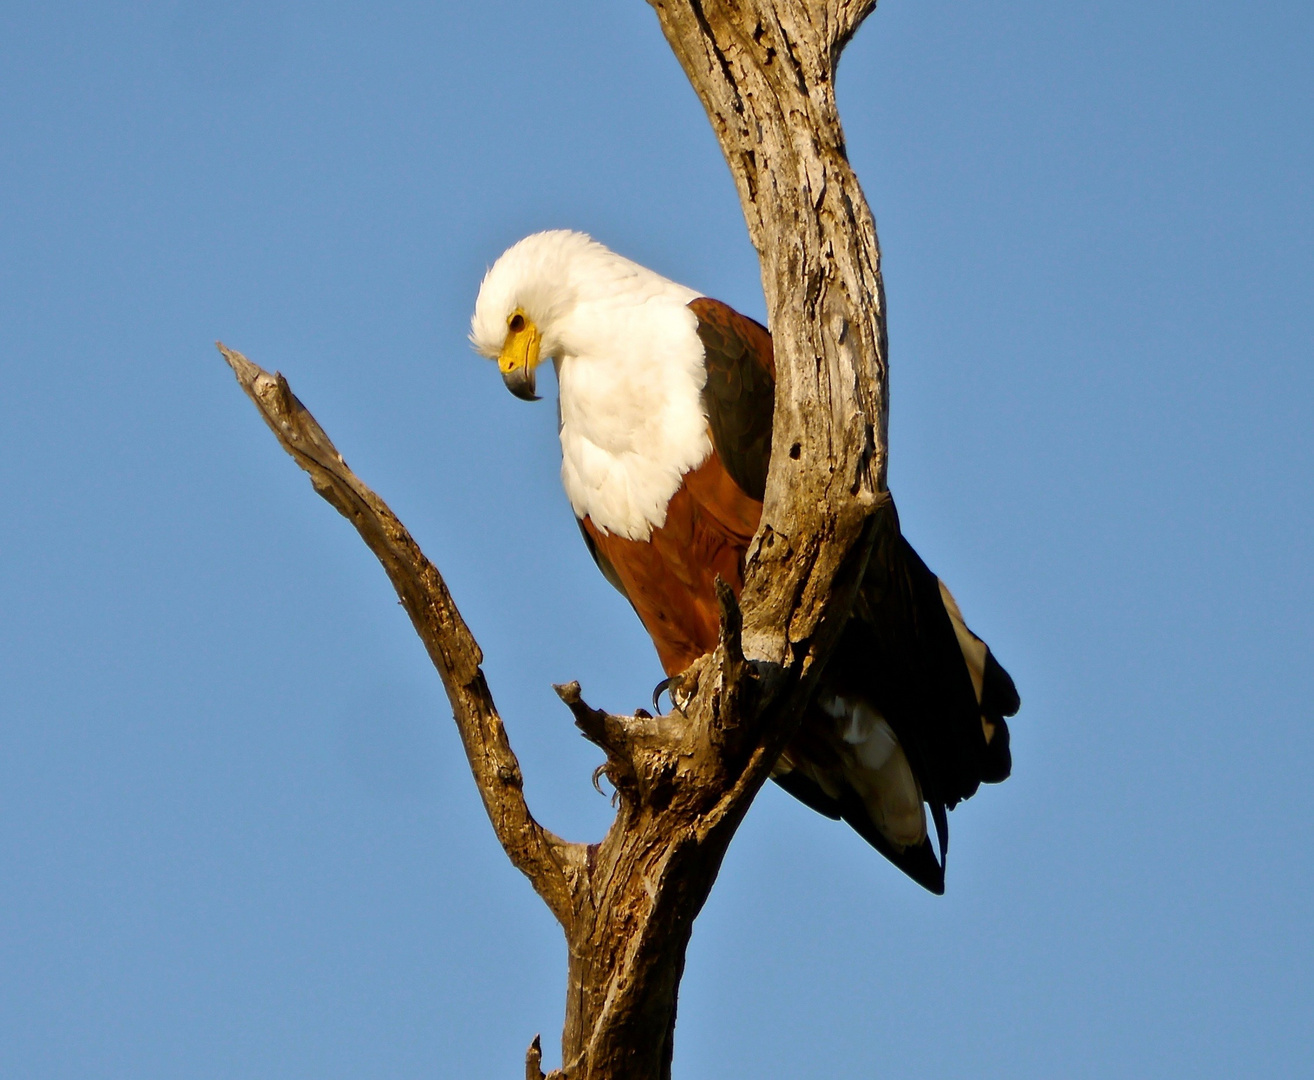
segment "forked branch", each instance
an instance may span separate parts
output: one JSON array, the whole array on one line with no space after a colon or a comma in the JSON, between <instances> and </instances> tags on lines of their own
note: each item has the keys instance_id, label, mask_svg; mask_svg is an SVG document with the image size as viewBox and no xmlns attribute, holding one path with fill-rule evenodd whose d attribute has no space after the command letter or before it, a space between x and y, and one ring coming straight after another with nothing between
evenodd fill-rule
<instances>
[{"instance_id":1,"label":"forked branch","mask_svg":"<svg viewBox=\"0 0 1314 1080\"><path fill-rule=\"evenodd\" d=\"M581 1080L617 1077L653 1078L669 1076L676 996L691 926L713 883L733 831L765 774L760 768L753 783L744 783L742 752L728 752L724 733L740 731L740 704L748 666L740 653L738 608L731 593L722 589L723 644L699 665L703 684L685 700L686 713L675 716L614 716L591 708L582 700L577 683L556 688L584 734L608 753L605 768L619 792L620 811L602 843L586 846L564 842L535 822L524 800L522 776L480 668L481 654L437 571L384 502L358 479L280 374L271 375L240 354L219 345L242 387L285 449L311 477L315 490L348 518L383 565L444 682L476 783L497 835L512 862L525 874L564 927L570 959L562 1070L551 1075ZM541 1075L541 1052L536 1042L526 1057L527 1076Z\"/></svg>"},{"instance_id":2,"label":"forked branch","mask_svg":"<svg viewBox=\"0 0 1314 1080\"><path fill-rule=\"evenodd\" d=\"M480 666L483 655L456 607L442 578L389 507L352 472L316 420L295 396L281 374L271 374L236 352L217 344L241 386L286 451L310 475L314 489L350 521L383 566L444 683L474 778L496 835L514 865L523 872L568 932L573 913L567 876L584 858L580 845L567 843L542 827L530 813L523 792L523 778Z\"/></svg>"}]
</instances>

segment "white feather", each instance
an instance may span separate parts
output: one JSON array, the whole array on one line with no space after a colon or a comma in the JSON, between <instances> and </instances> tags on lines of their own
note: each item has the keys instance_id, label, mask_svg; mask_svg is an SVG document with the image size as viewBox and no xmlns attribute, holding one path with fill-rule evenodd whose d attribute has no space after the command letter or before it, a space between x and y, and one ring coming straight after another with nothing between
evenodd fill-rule
<instances>
[{"instance_id":1,"label":"white feather","mask_svg":"<svg viewBox=\"0 0 1314 1080\"><path fill-rule=\"evenodd\" d=\"M554 231L529 235L500 256L483 279L472 322L471 341L482 355L495 359L503 346L509 316L519 307L542 334L541 357L554 360L558 381L563 485L576 515L611 533L642 541L665 522L666 507L685 473L701 464L712 451L700 395L705 380L704 351L697 333L697 319L687 304L700 295L616 254L580 232Z\"/></svg>"}]
</instances>

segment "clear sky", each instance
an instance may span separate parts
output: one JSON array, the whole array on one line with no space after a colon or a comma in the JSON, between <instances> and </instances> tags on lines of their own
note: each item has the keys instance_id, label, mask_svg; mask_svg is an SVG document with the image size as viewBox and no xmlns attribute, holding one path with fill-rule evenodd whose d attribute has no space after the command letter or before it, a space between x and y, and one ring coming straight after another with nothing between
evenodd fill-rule
<instances>
[{"instance_id":1,"label":"clear sky","mask_svg":"<svg viewBox=\"0 0 1314 1080\"><path fill-rule=\"evenodd\" d=\"M760 280L732 186L702 111L643 3L152 2L6 5L0 59L0 1076L29 1079L514 1077L536 1030L556 1063L565 949L551 918L496 846L467 772L441 687L373 557L274 443L211 346L216 337L285 373L358 472L392 504L442 570L477 635L539 818L572 839L599 838L610 812L588 781L600 755L577 735L549 684L578 677L594 704L632 710L661 675L642 628L585 555L558 482L554 408L515 401L464 339L480 274L507 244L537 228L572 226L677 279L763 318ZM891 480L907 534L1017 680L1024 709L1013 725L1014 777L955 811L946 897L926 895L844 828L768 788L737 837L691 944L677 1036L677 1077L1296 1077L1314 1075L1314 811L1313 543L1314 17L1308 4L887 0L851 44L838 80L850 151L880 226L888 290L892 377Z\"/></svg>"}]
</instances>

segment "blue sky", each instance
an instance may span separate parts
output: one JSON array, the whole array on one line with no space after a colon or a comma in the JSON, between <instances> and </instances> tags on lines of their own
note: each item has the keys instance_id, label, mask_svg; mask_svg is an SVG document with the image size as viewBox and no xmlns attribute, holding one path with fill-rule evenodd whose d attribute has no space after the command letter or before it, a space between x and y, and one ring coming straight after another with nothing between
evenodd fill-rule
<instances>
[{"instance_id":1,"label":"blue sky","mask_svg":"<svg viewBox=\"0 0 1314 1080\"><path fill-rule=\"evenodd\" d=\"M644 3L526 4L158 3L9 5L0 42L0 965L0 1074L28 1078L514 1076L536 1030L556 1062L565 951L551 918L497 849L467 773L440 685L371 555L273 442L212 348L216 337L287 376L360 474L390 502L440 567L477 635L539 818L571 839L600 837L610 810L587 782L599 754L577 736L549 683L579 678L591 702L620 710L641 705L660 672L641 628L585 555L558 482L553 407L515 401L464 340L479 275L506 245L536 228L570 227L761 318L761 285L732 186L705 118ZM675 1054L677 1076L1292 1077L1311 1074L1314 712L1313 583L1314 16L1306 5L886 1L849 47L838 82L850 151L880 226L888 291L892 373L891 480L906 532L1017 680L1024 702L1014 729L1015 775L955 811L947 896L929 897L848 832L769 788L738 835L690 947Z\"/></svg>"}]
</instances>

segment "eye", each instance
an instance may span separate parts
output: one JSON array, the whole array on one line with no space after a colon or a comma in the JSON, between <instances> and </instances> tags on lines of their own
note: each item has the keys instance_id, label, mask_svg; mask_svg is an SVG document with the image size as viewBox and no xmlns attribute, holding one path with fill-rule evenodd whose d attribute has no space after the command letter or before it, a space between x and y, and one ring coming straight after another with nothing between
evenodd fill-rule
<instances>
[{"instance_id":1,"label":"eye","mask_svg":"<svg viewBox=\"0 0 1314 1080\"><path fill-rule=\"evenodd\" d=\"M523 315L518 312L509 318L508 325L510 330L517 333L523 330L525 326L525 319Z\"/></svg>"}]
</instances>

